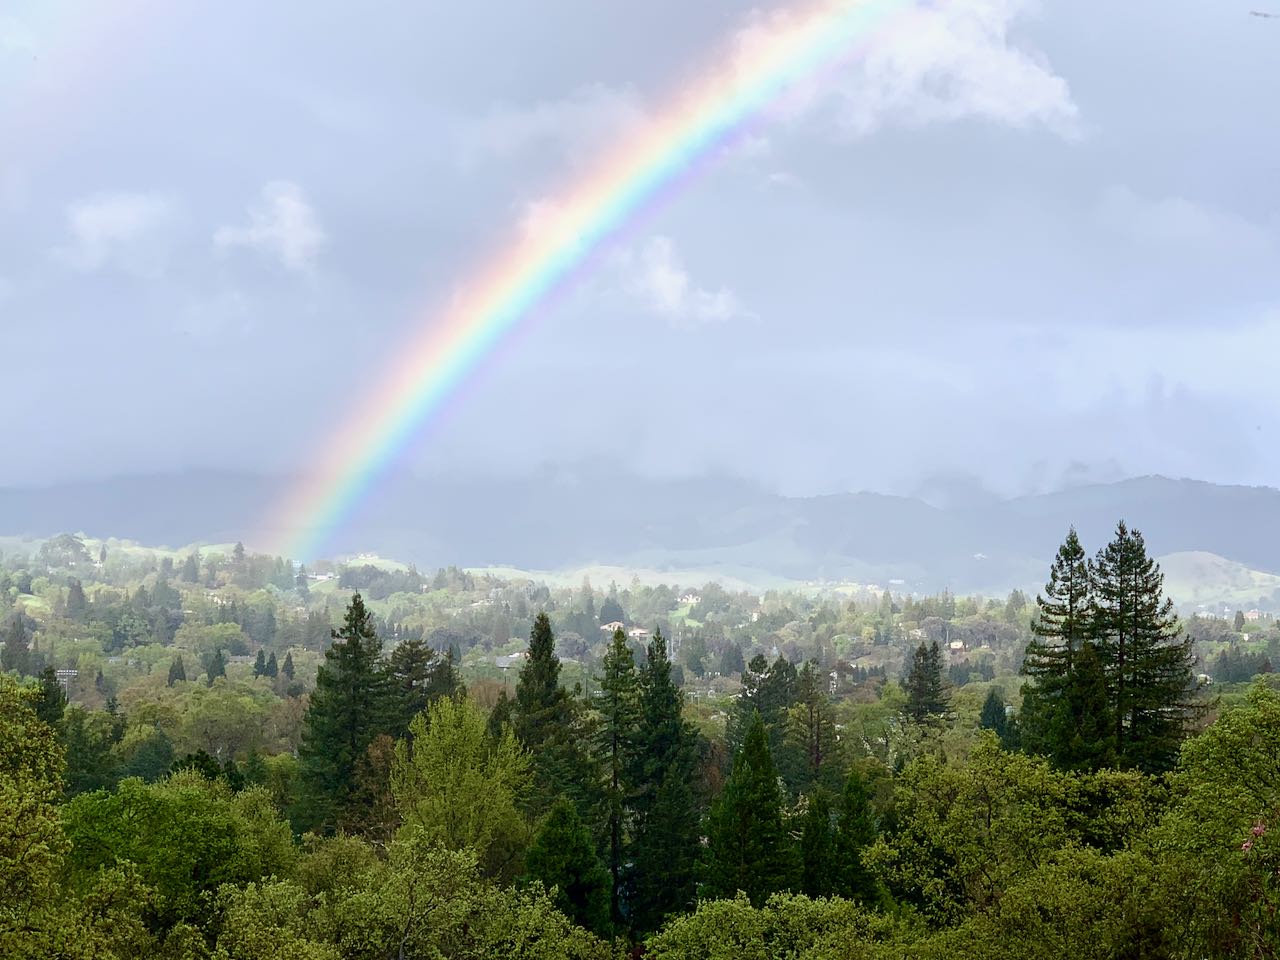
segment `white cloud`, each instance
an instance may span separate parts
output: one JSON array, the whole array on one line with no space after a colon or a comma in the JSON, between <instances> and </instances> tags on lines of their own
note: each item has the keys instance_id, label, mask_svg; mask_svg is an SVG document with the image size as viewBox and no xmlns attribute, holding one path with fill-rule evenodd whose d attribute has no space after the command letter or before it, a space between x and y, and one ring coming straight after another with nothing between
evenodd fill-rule
<instances>
[{"instance_id":1,"label":"white cloud","mask_svg":"<svg viewBox=\"0 0 1280 960\"><path fill-rule=\"evenodd\" d=\"M55 250L55 254L78 270L91 271L112 267L140 276L155 276L162 272L169 250L169 233L177 211L172 200L160 194L115 192L97 195L67 206L66 215L71 244Z\"/></svg>"},{"instance_id":2,"label":"white cloud","mask_svg":"<svg viewBox=\"0 0 1280 960\"><path fill-rule=\"evenodd\" d=\"M1211 251L1233 255L1266 253L1275 249L1277 241L1273 233L1262 226L1234 213L1179 197L1145 198L1122 186L1115 186L1105 192L1095 211L1099 222L1106 227L1144 244L1187 247L1206 252Z\"/></svg>"},{"instance_id":3,"label":"white cloud","mask_svg":"<svg viewBox=\"0 0 1280 960\"><path fill-rule=\"evenodd\" d=\"M626 251L617 257L623 278L623 288L627 294L675 325L722 322L749 315L731 290L723 287L711 290L696 286L669 237L657 235L649 238L637 249Z\"/></svg>"},{"instance_id":4,"label":"white cloud","mask_svg":"<svg viewBox=\"0 0 1280 960\"><path fill-rule=\"evenodd\" d=\"M595 84L578 89L564 98L543 101L527 106L498 105L462 130L459 141L460 158L467 163L486 157L504 158L549 145L571 160L577 161L597 154L602 144L614 143L645 122L645 111L634 91Z\"/></svg>"},{"instance_id":5,"label":"white cloud","mask_svg":"<svg viewBox=\"0 0 1280 960\"><path fill-rule=\"evenodd\" d=\"M223 226L215 232L213 241L216 248L222 251L243 247L277 260L287 269L308 272L327 237L301 187L287 180L267 183L262 189L260 201L248 208L249 224L241 227Z\"/></svg>"},{"instance_id":6,"label":"white cloud","mask_svg":"<svg viewBox=\"0 0 1280 960\"><path fill-rule=\"evenodd\" d=\"M827 107L834 110L839 126L856 135L867 135L889 124L913 126L975 118L1016 127L1042 125L1066 137L1078 134L1078 111L1066 83L1038 52L1015 43L1009 35L1013 22L1034 9L1034 0L957 0L900 14L879 34L866 52L830 74L803 84L789 95L780 111L798 117ZM772 41L775 35L796 25L794 13L783 11L758 16L738 34L736 47L738 70L750 72L762 47Z\"/></svg>"},{"instance_id":7,"label":"white cloud","mask_svg":"<svg viewBox=\"0 0 1280 960\"><path fill-rule=\"evenodd\" d=\"M642 242L625 246L611 256L604 269L589 286L595 295L619 292L648 311L676 326L712 323L753 316L729 288L707 289L695 284L671 237L653 234ZM526 203L519 218L520 235L525 242L565 244L571 241L570 226L565 220L563 206L548 197Z\"/></svg>"}]
</instances>

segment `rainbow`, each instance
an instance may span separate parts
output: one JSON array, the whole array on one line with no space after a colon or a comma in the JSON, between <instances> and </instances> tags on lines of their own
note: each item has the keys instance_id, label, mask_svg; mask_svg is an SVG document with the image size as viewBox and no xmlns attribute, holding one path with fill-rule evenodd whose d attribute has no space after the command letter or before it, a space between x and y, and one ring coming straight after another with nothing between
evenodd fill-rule
<instances>
[{"instance_id":1,"label":"rainbow","mask_svg":"<svg viewBox=\"0 0 1280 960\"><path fill-rule=\"evenodd\" d=\"M742 47L730 50L720 65L628 141L621 144L551 208L555 212L462 286L460 294L437 321L425 324L420 335L396 352L397 361L326 445L315 467L291 488L264 525L265 537L279 553L304 560L314 558L334 531L479 364L529 315L589 264L590 257L671 186L744 132L751 121L801 83L839 65L898 11L912 8L911 0L838 0L769 21L745 56Z\"/></svg>"}]
</instances>

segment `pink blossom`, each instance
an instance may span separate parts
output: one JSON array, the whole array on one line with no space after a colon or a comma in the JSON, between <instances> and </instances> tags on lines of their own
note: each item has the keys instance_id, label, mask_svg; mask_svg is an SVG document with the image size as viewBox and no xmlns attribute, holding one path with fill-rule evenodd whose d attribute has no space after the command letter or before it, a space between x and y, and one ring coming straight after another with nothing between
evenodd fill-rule
<instances>
[{"instance_id":1,"label":"pink blossom","mask_svg":"<svg viewBox=\"0 0 1280 960\"><path fill-rule=\"evenodd\" d=\"M1257 821L1251 831L1251 832L1254 837L1260 837L1266 832L1267 828L1266 824L1261 821Z\"/></svg>"},{"instance_id":2,"label":"pink blossom","mask_svg":"<svg viewBox=\"0 0 1280 960\"><path fill-rule=\"evenodd\" d=\"M1248 852L1252 848L1253 844L1253 840L1246 840L1242 845L1240 850Z\"/></svg>"}]
</instances>

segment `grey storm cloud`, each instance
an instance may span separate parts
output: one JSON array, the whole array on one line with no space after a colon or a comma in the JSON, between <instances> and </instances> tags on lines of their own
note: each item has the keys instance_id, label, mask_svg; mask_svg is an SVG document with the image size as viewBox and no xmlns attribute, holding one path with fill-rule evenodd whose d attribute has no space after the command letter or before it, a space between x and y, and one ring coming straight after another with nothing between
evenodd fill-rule
<instances>
[{"instance_id":1,"label":"grey storm cloud","mask_svg":"<svg viewBox=\"0 0 1280 960\"><path fill-rule=\"evenodd\" d=\"M565 294L537 311L415 446L407 470L512 470L511 463L611 458L647 474L730 471L794 493L868 488L909 494L947 475L1010 494L1086 478L1160 472L1234 482L1275 482L1280 473L1280 391L1266 364L1280 344L1280 129L1267 121L1280 101L1277 31L1233 5L959 0L914 5L839 71L791 90L735 149L631 226ZM277 472L306 461L346 406L496 251L555 211L559 196L606 147L642 127L714 57L750 71L757 45L795 16L797 4L591 2L350 5L283 2L264 7L131 5L134 25L103 17L74 30L31 0L0 17L0 329L20 365L9 367L10 447L0 485L214 465Z\"/></svg>"}]
</instances>

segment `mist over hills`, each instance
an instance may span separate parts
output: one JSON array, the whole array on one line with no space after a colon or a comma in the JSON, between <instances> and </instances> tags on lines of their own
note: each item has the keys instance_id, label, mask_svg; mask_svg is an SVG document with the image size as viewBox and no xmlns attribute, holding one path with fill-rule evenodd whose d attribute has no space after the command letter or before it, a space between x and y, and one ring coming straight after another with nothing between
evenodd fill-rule
<instances>
[{"instance_id":1,"label":"mist over hills","mask_svg":"<svg viewBox=\"0 0 1280 960\"><path fill-rule=\"evenodd\" d=\"M1204 553L1259 572L1280 573L1280 490L1217 485L1199 481L1146 477L1006 500L992 500L943 508L913 498L864 493L786 498L740 480L721 478L655 480L597 470L506 478L398 479L389 483L336 534L325 552L333 556L368 551L430 567L450 564L552 570L600 564L649 569L718 571L750 582L817 579L888 583L910 590L1002 591L1014 586L1038 586L1067 527L1074 523L1091 551L1103 543L1120 517L1143 531L1153 554ZM252 548L265 548L270 529L268 510L281 489L280 480L246 474L194 472L168 476L152 475L0 491L0 533L40 537L70 531L169 545L243 540ZM1200 563L1179 569L1222 571L1222 565Z\"/></svg>"}]
</instances>

